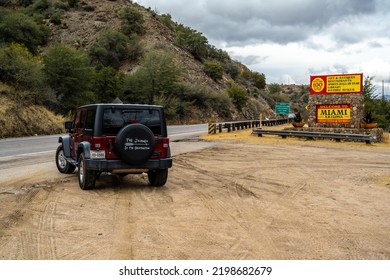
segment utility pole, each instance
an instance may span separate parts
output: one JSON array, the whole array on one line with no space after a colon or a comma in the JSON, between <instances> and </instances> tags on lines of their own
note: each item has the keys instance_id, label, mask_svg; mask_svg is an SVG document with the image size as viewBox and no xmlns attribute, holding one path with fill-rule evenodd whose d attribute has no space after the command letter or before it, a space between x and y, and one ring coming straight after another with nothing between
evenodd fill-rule
<instances>
[{"instance_id":1,"label":"utility pole","mask_svg":"<svg viewBox=\"0 0 390 280\"><path fill-rule=\"evenodd\" d=\"M382 80L382 100L386 99L385 98L384 91L384 80Z\"/></svg>"}]
</instances>

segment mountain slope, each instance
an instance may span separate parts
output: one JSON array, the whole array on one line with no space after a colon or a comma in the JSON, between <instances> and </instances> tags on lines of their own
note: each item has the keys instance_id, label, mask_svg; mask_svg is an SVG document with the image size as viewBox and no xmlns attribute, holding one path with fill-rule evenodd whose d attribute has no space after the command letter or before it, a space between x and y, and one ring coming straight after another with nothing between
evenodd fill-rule
<instances>
[{"instance_id":1,"label":"mountain slope","mask_svg":"<svg viewBox=\"0 0 390 280\"><path fill-rule=\"evenodd\" d=\"M52 35L48 45L45 47L45 51L55 44L60 43L69 45L79 49L87 50L92 44L98 40L100 35L108 29L120 30L122 20L118 17L121 10L127 7L134 9L143 15L145 31L141 38L142 47L145 53L153 50L160 49L168 50L175 54L175 62L183 71L182 80L187 84L206 87L218 92L226 91L231 86L230 81L233 79L225 73L222 79L215 81L205 74L203 62L197 59L186 49L176 43L176 37L175 32L164 24L156 13L137 4L130 1L107 1L100 0L96 1L82 1L83 5L77 9L72 9L63 13L61 25L50 24ZM269 105L264 99L258 96L257 97L249 96L250 100L248 106L240 111L233 108L232 115L233 118L250 118L257 117L261 110L269 110ZM120 71L127 74L132 73L139 67L139 63L125 60L121 62ZM251 72L248 68L238 62L231 60L231 63L242 71ZM247 87L247 81L243 80L240 86ZM212 112L206 112L206 116L216 115Z\"/></svg>"},{"instance_id":2,"label":"mountain slope","mask_svg":"<svg viewBox=\"0 0 390 280\"><path fill-rule=\"evenodd\" d=\"M63 114L84 102L109 102L116 93L126 102L143 103L146 99L131 99L138 94L147 94L140 88L137 92L131 91L134 84L133 77L142 71L144 58L156 51L168 52L173 55L173 64L181 71L174 91L163 89L152 102L166 106L170 123L189 123L208 122L211 118L220 121L226 120L257 119L260 113L272 113L269 103L272 99L265 88L265 75L253 72L244 65L231 59L227 53L208 44L207 38L195 30L172 21L169 15L160 15L131 1L86 0L82 1L48 0L15 1L11 0L0 2L0 55L8 58L10 53L18 59L0 63L0 83L4 89L1 95L3 107L2 112L8 114L18 125L22 125L19 110L33 113L38 111L27 109L31 106L38 106L44 110L49 109ZM69 46L77 52L84 54L90 61L88 67L92 71L90 75L94 80L90 83L95 85L99 82L108 87L103 80L97 82L99 71L106 66L93 64L90 51L108 30L114 30L118 33L122 33L123 23L123 12L126 8L142 15L142 32L136 35L140 45L140 52L137 57L118 58L119 64L114 70L115 78L119 81L114 90L108 94L103 90L92 87L82 92L74 93L73 97L66 94L73 94L71 90L64 94L59 90L68 88L63 85L53 88L57 84L49 82L50 78L45 71L47 64L46 56L58 46ZM196 53L178 40L178 30L203 41L201 47L206 48L206 53ZM43 131L38 128L16 129L7 126L7 132L0 137L52 133L61 130L60 126ZM40 36L38 45L27 40L36 35ZM67 70L57 77L70 80L75 77L63 77L73 70ZM26 97L21 104L15 106L22 96ZM66 69L64 64L58 64L57 69ZM19 77L30 77L24 83ZM20 27L14 24L16 20L21 21ZM58 117L53 117L53 124L58 122ZM51 118L50 114L45 114L45 118ZM70 3L79 3L73 7ZM1 128L5 131L5 122ZM78 102L71 103L72 98ZM206 72L206 66L211 67ZM35 77L41 80L34 81Z\"/></svg>"}]
</instances>

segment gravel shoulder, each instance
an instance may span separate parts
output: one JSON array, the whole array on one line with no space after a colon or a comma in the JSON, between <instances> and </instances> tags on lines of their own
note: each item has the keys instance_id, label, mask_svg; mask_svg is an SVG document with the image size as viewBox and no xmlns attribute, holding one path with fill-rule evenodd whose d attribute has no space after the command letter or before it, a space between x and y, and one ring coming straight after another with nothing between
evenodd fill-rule
<instances>
[{"instance_id":1,"label":"gravel shoulder","mask_svg":"<svg viewBox=\"0 0 390 280\"><path fill-rule=\"evenodd\" d=\"M27 169L11 167L3 169L0 178L0 259L187 259L390 259L390 178L389 169L390 148L388 142L368 145L364 143L334 142L327 140L308 141L293 138L282 139L275 136L255 137L247 130L234 133L205 136L199 140L181 143L194 149L199 144L202 150L182 152L174 157L174 162L166 187L154 188L147 186L147 178L142 175L129 175L122 179L115 176L103 175L97 184L97 188L91 191L83 191L79 188L75 174L65 175L57 173L54 162L38 162Z\"/></svg>"}]
</instances>

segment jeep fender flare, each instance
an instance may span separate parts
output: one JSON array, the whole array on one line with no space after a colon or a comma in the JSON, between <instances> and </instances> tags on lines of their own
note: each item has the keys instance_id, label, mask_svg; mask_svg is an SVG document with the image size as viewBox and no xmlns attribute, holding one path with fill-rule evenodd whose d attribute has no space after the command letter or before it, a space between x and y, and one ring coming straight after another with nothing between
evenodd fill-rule
<instances>
[{"instance_id":1,"label":"jeep fender flare","mask_svg":"<svg viewBox=\"0 0 390 280\"><path fill-rule=\"evenodd\" d=\"M80 154L83 153L84 153L84 158L86 159L90 159L90 146L91 146L89 142L83 141L85 142L80 142L78 146L77 154L77 158L79 158Z\"/></svg>"},{"instance_id":2,"label":"jeep fender flare","mask_svg":"<svg viewBox=\"0 0 390 280\"><path fill-rule=\"evenodd\" d=\"M70 146L70 136L62 136L60 137L59 138L58 143L61 143L62 145L63 150L65 157L69 158L71 157Z\"/></svg>"}]
</instances>

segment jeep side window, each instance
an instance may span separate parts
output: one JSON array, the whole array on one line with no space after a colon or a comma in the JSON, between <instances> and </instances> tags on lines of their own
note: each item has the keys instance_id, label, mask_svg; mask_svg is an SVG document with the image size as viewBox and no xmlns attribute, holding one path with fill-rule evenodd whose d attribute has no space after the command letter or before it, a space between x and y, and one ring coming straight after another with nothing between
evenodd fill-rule
<instances>
[{"instance_id":1,"label":"jeep side window","mask_svg":"<svg viewBox=\"0 0 390 280\"><path fill-rule=\"evenodd\" d=\"M76 130L77 130L79 126L80 112L81 111L77 111L74 118L74 122L73 129Z\"/></svg>"},{"instance_id":2,"label":"jeep side window","mask_svg":"<svg viewBox=\"0 0 390 280\"><path fill-rule=\"evenodd\" d=\"M84 127L85 129L86 119L87 110L83 110L81 111L80 120L80 124L79 128L83 129Z\"/></svg>"},{"instance_id":3,"label":"jeep side window","mask_svg":"<svg viewBox=\"0 0 390 280\"><path fill-rule=\"evenodd\" d=\"M85 134L91 136L93 135L94 124L95 122L96 109L88 109L86 113L85 124Z\"/></svg>"}]
</instances>

